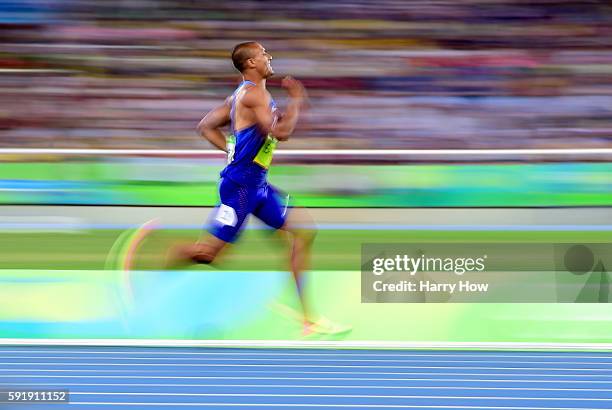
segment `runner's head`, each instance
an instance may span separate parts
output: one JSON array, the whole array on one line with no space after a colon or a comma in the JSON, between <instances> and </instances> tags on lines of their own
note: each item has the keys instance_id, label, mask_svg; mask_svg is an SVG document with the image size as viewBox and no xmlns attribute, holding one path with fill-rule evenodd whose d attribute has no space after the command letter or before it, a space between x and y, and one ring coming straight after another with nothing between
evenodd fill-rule
<instances>
[{"instance_id":1,"label":"runner's head","mask_svg":"<svg viewBox=\"0 0 612 410\"><path fill-rule=\"evenodd\" d=\"M250 73L255 73L262 78L269 78L275 73L271 66L272 56L266 52L265 48L260 43L250 41L238 44L234 48L232 52L232 59L234 67L243 74Z\"/></svg>"}]
</instances>

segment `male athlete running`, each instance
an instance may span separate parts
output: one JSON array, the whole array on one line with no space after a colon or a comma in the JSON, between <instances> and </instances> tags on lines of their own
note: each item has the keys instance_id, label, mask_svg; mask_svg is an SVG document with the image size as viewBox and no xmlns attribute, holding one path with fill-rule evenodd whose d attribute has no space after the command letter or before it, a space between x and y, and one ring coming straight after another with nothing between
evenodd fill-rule
<instances>
[{"instance_id":1,"label":"male athlete running","mask_svg":"<svg viewBox=\"0 0 612 410\"><path fill-rule=\"evenodd\" d=\"M266 176L277 141L286 141L294 131L305 96L305 90L300 82L290 77L283 78L282 85L287 91L290 100L286 110L281 116L266 86L266 80L274 74L271 64L272 57L257 41L237 44L232 53L233 66L242 74L243 80L231 96L227 98L224 104L209 112L198 125L198 132L216 147L227 152L227 166L223 169L219 186L220 202L210 218L209 237L181 250L182 256L196 263L211 264L227 244L236 240L248 215L252 214L269 226L283 231L290 244L290 264L301 303L304 332L337 333L337 327L329 322L325 324L313 320L306 306L301 276L308 263L311 244L314 238L314 230L298 226L297 221L313 226L311 221L303 215L297 215L298 209L288 209L288 199L267 182ZM227 139L220 128L230 124L231 134Z\"/></svg>"}]
</instances>

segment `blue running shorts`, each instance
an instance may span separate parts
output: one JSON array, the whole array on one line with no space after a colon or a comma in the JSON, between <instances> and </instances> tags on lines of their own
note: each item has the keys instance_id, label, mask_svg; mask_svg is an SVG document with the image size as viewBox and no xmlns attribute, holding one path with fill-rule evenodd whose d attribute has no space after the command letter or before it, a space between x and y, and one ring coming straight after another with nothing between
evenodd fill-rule
<instances>
[{"instance_id":1,"label":"blue running shorts","mask_svg":"<svg viewBox=\"0 0 612 410\"><path fill-rule=\"evenodd\" d=\"M226 242L234 242L238 237L250 213L272 228L277 229L282 227L286 221L289 197L280 193L276 188L266 182L263 186L253 187L237 184L227 177L221 179L219 186L220 204L213 210L209 222L209 232L216 237Z\"/></svg>"}]
</instances>

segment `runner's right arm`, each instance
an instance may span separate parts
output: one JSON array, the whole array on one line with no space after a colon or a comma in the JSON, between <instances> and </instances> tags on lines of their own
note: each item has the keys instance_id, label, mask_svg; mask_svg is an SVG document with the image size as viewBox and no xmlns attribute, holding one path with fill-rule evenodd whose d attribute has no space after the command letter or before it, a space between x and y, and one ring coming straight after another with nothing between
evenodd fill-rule
<instances>
[{"instance_id":1,"label":"runner's right arm","mask_svg":"<svg viewBox=\"0 0 612 410\"><path fill-rule=\"evenodd\" d=\"M274 122L274 116L270 109L269 100L265 91L261 89L253 87L247 91L241 101L244 106L252 110L256 121L263 134L271 134L279 140L286 141L294 131L305 96L305 92L304 88L300 82L290 77L288 77L283 80L283 86L287 89L290 99L285 113Z\"/></svg>"},{"instance_id":2,"label":"runner's right arm","mask_svg":"<svg viewBox=\"0 0 612 410\"><path fill-rule=\"evenodd\" d=\"M287 89L289 97L289 102L285 111L279 118L275 124L271 133L279 140L284 141L288 140L295 128L300 112L302 106L306 97L306 92L301 82L291 77L285 77L282 81L282 86Z\"/></svg>"}]
</instances>

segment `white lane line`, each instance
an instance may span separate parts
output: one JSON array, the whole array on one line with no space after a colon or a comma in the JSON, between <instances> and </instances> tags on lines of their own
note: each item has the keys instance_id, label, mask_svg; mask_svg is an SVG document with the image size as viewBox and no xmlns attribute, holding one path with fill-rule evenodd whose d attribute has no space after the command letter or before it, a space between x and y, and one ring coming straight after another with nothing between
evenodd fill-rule
<instances>
[{"instance_id":1,"label":"white lane line","mask_svg":"<svg viewBox=\"0 0 612 410\"><path fill-rule=\"evenodd\" d=\"M161 384L151 383L147 384L141 383L62 383L61 387L76 386L91 386L100 387L104 386L117 387L181 387L185 388L204 387L230 387L234 388L238 387L251 388L303 388L358 389L416 389L425 390L429 389L436 390L493 390L522 391L566 391L589 392L612 392L612 389L582 388L575 388L513 387L475 387L453 386L390 386L368 385L309 385L265 384ZM50 383L0 383L0 386L50 386ZM381 379L387 381L390 379Z\"/></svg>"},{"instance_id":2,"label":"white lane line","mask_svg":"<svg viewBox=\"0 0 612 410\"><path fill-rule=\"evenodd\" d=\"M151 347L188 347L201 348L205 347L226 348L277 348L281 349L294 348L323 349L335 348L342 349L440 349L478 349L501 350L555 350L606 351L612 351L612 343L559 343L527 342L439 342L435 341L425 342L379 341L349 341L317 340L313 341L295 340L189 340L142 339L28 339L0 338L0 345L7 346L71 346L136 347L140 348Z\"/></svg>"},{"instance_id":3,"label":"white lane line","mask_svg":"<svg viewBox=\"0 0 612 410\"><path fill-rule=\"evenodd\" d=\"M71 402L72 405L107 405L116 406L120 405L127 406L137 406L141 407L146 406L175 406L224 407L235 407L239 406L244 407L318 407L363 408L401 408L422 409L426 408L443 409L464 409L497 410L598 410L591 408L561 407L530 407L514 406L510 407L502 406L462 406L450 405L446 406L440 405L409 405L359 404L297 404L275 403L171 403L141 403L119 402Z\"/></svg>"},{"instance_id":4,"label":"white lane line","mask_svg":"<svg viewBox=\"0 0 612 410\"><path fill-rule=\"evenodd\" d=\"M109 350L105 351L52 349L46 350L5 350L0 348L0 353L21 353L25 354L36 353L45 353L78 354L82 353L95 354L144 355L164 355L231 356L254 356L291 357L295 356L314 357L325 356L342 357L446 357L506 358L532 358L541 359L548 358L555 359L559 358L584 359L607 359L612 360L612 354L603 356L598 355L594 356L563 354L554 353L538 355L504 354L498 354L489 352L485 352L473 354L463 353L420 354L416 353L404 354L402 352L392 353L347 353L343 350L332 353L309 353L259 352L255 351L251 352L190 352L168 351L161 347L159 351L134 350L120 351ZM0 358L11 357L13 356L0 356Z\"/></svg>"},{"instance_id":5,"label":"white lane line","mask_svg":"<svg viewBox=\"0 0 612 410\"><path fill-rule=\"evenodd\" d=\"M550 364L573 365L604 365L612 363L577 362L551 361L527 361L505 360L492 360L488 358L481 360L476 359L472 360L444 360L390 359L386 360L366 359L284 359L262 358L186 358L180 357L176 358L168 357L94 357L72 356L39 356L35 357L29 356L0 356L0 359L25 359L38 360L42 359L83 360L133 360L170 361L226 361L230 362L237 361L241 362L245 361L284 362L342 362L393 363L421 363L425 362L432 363L478 363L482 362L487 363L492 362L501 363L524 364ZM37 362L32 364L38 364Z\"/></svg>"},{"instance_id":6,"label":"white lane line","mask_svg":"<svg viewBox=\"0 0 612 410\"><path fill-rule=\"evenodd\" d=\"M455 156L467 155L492 156L499 155L607 155L612 155L612 149L603 147L596 148L492 148L470 149L282 149L276 150L275 155L284 156L371 156L379 157L381 156L406 155L418 156L439 155ZM210 155L221 158L223 153L218 150L180 149L107 149L85 148L40 148L0 148L0 154L47 155L90 155L94 156L103 155L157 155L170 156L179 155ZM45 72L50 70L41 70Z\"/></svg>"},{"instance_id":7,"label":"white lane line","mask_svg":"<svg viewBox=\"0 0 612 410\"><path fill-rule=\"evenodd\" d=\"M563 400L582 401L612 401L612 398L585 398L563 397L531 397L509 396L443 396L421 395L372 395L350 394L292 394L260 393L170 393L146 392L70 392L70 396L88 395L111 396L146 396L169 397L270 397L315 398L361 398L370 399L374 398L379 399L428 399L481 400L517 400L559 401Z\"/></svg>"},{"instance_id":8,"label":"white lane line","mask_svg":"<svg viewBox=\"0 0 612 410\"><path fill-rule=\"evenodd\" d=\"M217 376L138 376L90 375L77 375L73 376L61 375L14 375L6 376L0 375L0 378L7 378L14 379L18 378L35 379L72 379L76 378L81 379L135 379L140 380L145 379L176 380L283 380L309 380L326 381L330 380L339 381L413 381L440 382L463 382L496 383L504 382L513 383L553 383L557 384L568 383L573 384L577 383L594 384L612 384L612 381L590 380L548 380L484 379L441 378L366 378L358 377L354 378L330 377L283 377ZM481 376L489 374L477 374Z\"/></svg>"},{"instance_id":9,"label":"white lane line","mask_svg":"<svg viewBox=\"0 0 612 410\"><path fill-rule=\"evenodd\" d=\"M75 363L53 362L42 363L6 362L0 362L1 366L22 366L24 365L73 367L78 366L102 367L115 366L144 367L156 366L161 367L202 367L206 368L215 367L237 367L241 368L245 367L262 368L295 368L297 365L279 364L200 364L188 363L184 364L170 363ZM357 369L364 368L369 369L373 368L388 369L460 369L483 370L539 370L554 371L605 372L612 373L612 368L606 369L580 368L533 367L505 367L483 366L392 366L356 365L352 366L346 365L314 365L304 364L299 367L306 368L342 368Z\"/></svg>"},{"instance_id":10,"label":"white lane line","mask_svg":"<svg viewBox=\"0 0 612 410\"><path fill-rule=\"evenodd\" d=\"M556 377L565 377L580 378L587 377L612 378L612 375L600 375L568 374L516 373L472 373L450 372L380 372L354 371L324 371L320 372L314 371L282 371L278 372L270 371L258 372L251 370L235 370L230 372L219 371L224 374L247 373L280 374L289 374L293 373L300 374L344 374L353 375L357 374L364 375L429 375L444 376L448 375L457 376L484 376L527 377L545 377L549 378ZM107 373L120 373L113 376L119 378L126 378L121 374L128 373L145 373L142 375L133 376L140 378L157 378L153 375L160 373L158 371L128 370L114 369L116 370L107 370L103 369L99 370L71 370L49 369L44 370L34 369L0 369L0 378L7 377L18 377L17 375L2 375L1 372L24 372L47 373L73 373L82 372ZM65 377L104 377L100 376L74 375ZM28 377L30 375L20 375L19 377ZM54 377L52 376L43 376L46 377Z\"/></svg>"}]
</instances>

